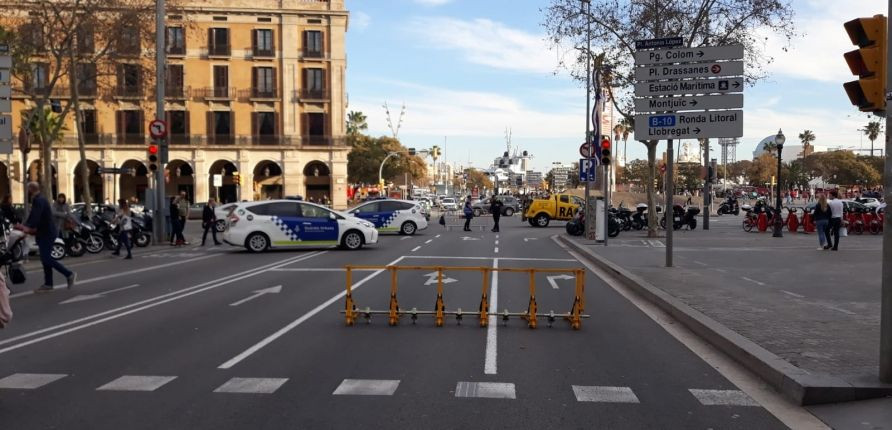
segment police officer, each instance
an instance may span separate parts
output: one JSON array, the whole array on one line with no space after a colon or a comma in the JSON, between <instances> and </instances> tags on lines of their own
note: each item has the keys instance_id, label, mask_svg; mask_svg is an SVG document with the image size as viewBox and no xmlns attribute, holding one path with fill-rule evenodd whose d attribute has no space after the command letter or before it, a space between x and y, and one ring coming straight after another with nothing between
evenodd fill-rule
<instances>
[{"instance_id":1,"label":"police officer","mask_svg":"<svg viewBox=\"0 0 892 430\"><path fill-rule=\"evenodd\" d=\"M495 196L491 199L491 204L489 209L494 221L494 226L491 232L499 232L499 224L500 218L502 211L503 204L500 199Z\"/></svg>"}]
</instances>

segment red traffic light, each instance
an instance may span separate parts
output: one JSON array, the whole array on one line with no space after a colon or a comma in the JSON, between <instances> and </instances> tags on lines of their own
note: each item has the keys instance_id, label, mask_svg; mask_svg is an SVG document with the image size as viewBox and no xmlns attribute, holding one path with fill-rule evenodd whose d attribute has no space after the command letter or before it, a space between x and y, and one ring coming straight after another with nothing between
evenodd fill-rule
<instances>
[{"instance_id":1,"label":"red traffic light","mask_svg":"<svg viewBox=\"0 0 892 430\"><path fill-rule=\"evenodd\" d=\"M153 144L148 146L148 153L154 155L158 153L158 146Z\"/></svg>"},{"instance_id":2,"label":"red traffic light","mask_svg":"<svg viewBox=\"0 0 892 430\"><path fill-rule=\"evenodd\" d=\"M610 150L610 143L609 139L603 139L601 142L601 146L602 150Z\"/></svg>"}]
</instances>

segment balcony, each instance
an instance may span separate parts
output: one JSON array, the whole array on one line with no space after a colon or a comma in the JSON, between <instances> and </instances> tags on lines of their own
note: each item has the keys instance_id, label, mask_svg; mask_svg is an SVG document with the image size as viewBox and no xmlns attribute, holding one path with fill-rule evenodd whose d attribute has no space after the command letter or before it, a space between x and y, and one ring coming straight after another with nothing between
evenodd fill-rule
<instances>
[{"instance_id":1,"label":"balcony","mask_svg":"<svg viewBox=\"0 0 892 430\"><path fill-rule=\"evenodd\" d=\"M169 144L174 145L188 145L191 143L189 134L170 134L167 139Z\"/></svg>"},{"instance_id":2,"label":"balcony","mask_svg":"<svg viewBox=\"0 0 892 430\"><path fill-rule=\"evenodd\" d=\"M253 58L268 59L275 58L276 54L274 49L268 48L252 47L251 49Z\"/></svg>"},{"instance_id":3,"label":"balcony","mask_svg":"<svg viewBox=\"0 0 892 430\"><path fill-rule=\"evenodd\" d=\"M122 99L138 99L144 97L144 92L140 86L131 86L125 85L123 86L117 86L114 90L113 94L115 98Z\"/></svg>"},{"instance_id":4,"label":"balcony","mask_svg":"<svg viewBox=\"0 0 892 430\"><path fill-rule=\"evenodd\" d=\"M171 86L165 85L165 98L169 99L180 100L184 100L188 98L191 92L191 88L187 87L179 86Z\"/></svg>"},{"instance_id":5,"label":"balcony","mask_svg":"<svg viewBox=\"0 0 892 430\"><path fill-rule=\"evenodd\" d=\"M228 44L213 44L208 47L208 57L231 57L231 46Z\"/></svg>"},{"instance_id":6,"label":"balcony","mask_svg":"<svg viewBox=\"0 0 892 430\"><path fill-rule=\"evenodd\" d=\"M186 50L185 46L168 46L166 52L167 56L172 57L182 57L186 55Z\"/></svg>"},{"instance_id":7,"label":"balcony","mask_svg":"<svg viewBox=\"0 0 892 430\"><path fill-rule=\"evenodd\" d=\"M122 135L117 135L117 145L144 145L146 142L144 134L124 134Z\"/></svg>"},{"instance_id":8,"label":"balcony","mask_svg":"<svg viewBox=\"0 0 892 430\"><path fill-rule=\"evenodd\" d=\"M322 101L330 99L330 92L326 89L319 89L306 88L298 90L294 90L292 96L293 100L298 101Z\"/></svg>"},{"instance_id":9,"label":"balcony","mask_svg":"<svg viewBox=\"0 0 892 430\"><path fill-rule=\"evenodd\" d=\"M249 97L252 101L259 100L266 101L273 100L277 100L278 94L276 88L262 87L253 87L249 93Z\"/></svg>"},{"instance_id":10,"label":"balcony","mask_svg":"<svg viewBox=\"0 0 892 430\"><path fill-rule=\"evenodd\" d=\"M302 57L306 59L325 59L326 57L324 51L312 50L305 49L304 48Z\"/></svg>"},{"instance_id":11,"label":"balcony","mask_svg":"<svg viewBox=\"0 0 892 430\"><path fill-rule=\"evenodd\" d=\"M201 88L196 91L196 98L206 100L231 100L236 93L236 89L233 87L204 87L206 88Z\"/></svg>"},{"instance_id":12,"label":"balcony","mask_svg":"<svg viewBox=\"0 0 892 430\"><path fill-rule=\"evenodd\" d=\"M301 137L301 142L303 147L342 147L347 145L345 138L328 136L312 135L306 135Z\"/></svg>"}]
</instances>

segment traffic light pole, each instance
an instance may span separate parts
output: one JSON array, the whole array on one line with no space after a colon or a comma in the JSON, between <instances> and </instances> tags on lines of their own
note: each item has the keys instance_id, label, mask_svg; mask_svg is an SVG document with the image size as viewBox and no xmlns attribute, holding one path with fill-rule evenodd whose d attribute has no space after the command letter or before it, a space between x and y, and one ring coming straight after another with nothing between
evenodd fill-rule
<instances>
[{"instance_id":1,"label":"traffic light pole","mask_svg":"<svg viewBox=\"0 0 892 430\"><path fill-rule=\"evenodd\" d=\"M884 200L886 204L883 231L883 255L881 304L880 355L879 374L881 382L892 383L892 208L888 204L892 199L892 139L890 135L892 131L892 108L890 104L892 100L892 74L888 74L888 67L886 67L887 73L885 77L885 98L886 102L885 117L886 121L884 179ZM886 60L892 58L892 43L889 39L891 33L887 19L886 44ZM888 1L888 13L892 15L892 0Z\"/></svg>"},{"instance_id":2,"label":"traffic light pole","mask_svg":"<svg viewBox=\"0 0 892 430\"><path fill-rule=\"evenodd\" d=\"M165 34L166 30L165 23L165 0L156 0L156 77L156 119L163 121L165 116L164 102L165 90L165 73L166 53ZM168 159L168 146L165 139L161 137L158 141L159 147L159 158L158 169L154 172L155 182L153 224L154 239L156 244L161 244L166 238L164 216L166 212L166 203L164 173Z\"/></svg>"}]
</instances>

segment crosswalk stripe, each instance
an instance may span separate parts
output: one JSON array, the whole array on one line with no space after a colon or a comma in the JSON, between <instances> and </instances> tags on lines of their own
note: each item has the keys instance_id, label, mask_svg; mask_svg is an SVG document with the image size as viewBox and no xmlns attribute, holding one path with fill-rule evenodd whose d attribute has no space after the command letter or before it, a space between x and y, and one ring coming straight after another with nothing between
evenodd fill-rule
<instances>
[{"instance_id":1,"label":"crosswalk stripe","mask_svg":"<svg viewBox=\"0 0 892 430\"><path fill-rule=\"evenodd\" d=\"M513 383L479 382L470 382L462 381L457 383L455 393L455 397L477 398L491 398L516 399L515 386Z\"/></svg>"},{"instance_id":2,"label":"crosswalk stripe","mask_svg":"<svg viewBox=\"0 0 892 430\"><path fill-rule=\"evenodd\" d=\"M598 386L581 386L573 385L572 388L578 402L592 402L615 403L640 403L639 399L631 389L627 387Z\"/></svg>"},{"instance_id":3,"label":"crosswalk stripe","mask_svg":"<svg viewBox=\"0 0 892 430\"><path fill-rule=\"evenodd\" d=\"M281 387L284 383L288 381L288 378L240 378L236 377L231 379L213 391L216 393L235 393L258 394L272 394Z\"/></svg>"},{"instance_id":4,"label":"crosswalk stripe","mask_svg":"<svg viewBox=\"0 0 892 430\"><path fill-rule=\"evenodd\" d=\"M739 390L723 390L701 389L690 389L689 391L693 394L702 405L709 406L717 405L732 406L761 406L745 393Z\"/></svg>"},{"instance_id":5,"label":"crosswalk stripe","mask_svg":"<svg viewBox=\"0 0 892 430\"><path fill-rule=\"evenodd\" d=\"M134 375L124 375L96 389L100 391L140 391L149 392L154 391L177 378L174 376L156 376Z\"/></svg>"},{"instance_id":6,"label":"crosswalk stripe","mask_svg":"<svg viewBox=\"0 0 892 430\"><path fill-rule=\"evenodd\" d=\"M31 390L36 389L68 376L67 374L46 374L24 373L15 373L0 380L0 389L27 389Z\"/></svg>"},{"instance_id":7,"label":"crosswalk stripe","mask_svg":"<svg viewBox=\"0 0 892 430\"><path fill-rule=\"evenodd\" d=\"M399 386L400 380L381 380L359 379L344 379L332 394L335 395L371 395L388 396L393 395Z\"/></svg>"}]
</instances>

